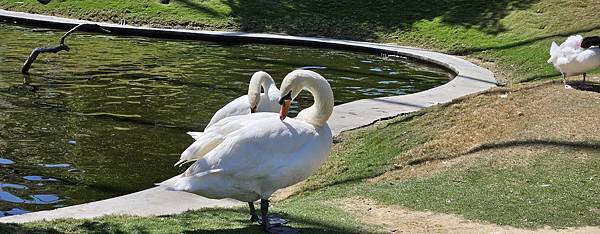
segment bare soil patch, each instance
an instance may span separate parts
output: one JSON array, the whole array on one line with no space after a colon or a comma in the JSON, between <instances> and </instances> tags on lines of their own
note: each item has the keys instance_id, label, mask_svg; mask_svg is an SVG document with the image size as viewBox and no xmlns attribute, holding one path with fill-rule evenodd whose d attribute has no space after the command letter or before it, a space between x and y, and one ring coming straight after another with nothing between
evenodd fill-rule
<instances>
[{"instance_id":1,"label":"bare soil patch","mask_svg":"<svg viewBox=\"0 0 600 234\"><path fill-rule=\"evenodd\" d=\"M348 198L335 202L339 207L353 215L366 224L382 226L385 232L394 233L600 233L600 228L596 227L588 227L573 229L568 229L556 230L547 228L536 230L519 229L508 226L500 226L493 224L467 220L457 215L444 214L411 210L398 206L388 206L380 205L376 202L372 200L363 198Z\"/></svg>"}]
</instances>

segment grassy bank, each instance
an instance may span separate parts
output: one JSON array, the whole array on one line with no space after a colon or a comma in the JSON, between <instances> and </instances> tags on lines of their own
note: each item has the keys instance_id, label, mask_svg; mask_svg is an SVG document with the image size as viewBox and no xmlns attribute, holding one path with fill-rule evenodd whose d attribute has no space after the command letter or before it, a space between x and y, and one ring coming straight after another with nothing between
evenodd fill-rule
<instances>
[{"instance_id":1,"label":"grassy bank","mask_svg":"<svg viewBox=\"0 0 600 234\"><path fill-rule=\"evenodd\" d=\"M558 79L558 73L546 61L551 40L562 41L570 34L579 33L586 35L600 34L600 6L594 1L460 1L456 0L407 2L391 1L352 2L342 1L174 1L169 5L162 5L155 1L53 1L45 6L33 1L1 1L0 8L96 20L165 26L195 27L209 29L269 32L375 41L422 47L461 55L493 70L508 85L409 115L386 121L365 129L345 133L336 145L330 158L318 173L305 182L287 191L288 198L274 204L273 211L291 220L293 226L306 233L325 232L373 232L399 230L414 230L429 225L445 227L444 219L427 219L429 212L482 222L493 231L503 225L526 229L600 226L600 121L600 97L598 93L564 89L561 83L547 79ZM245 209L210 209L171 216L143 218L137 217L109 217L84 221L68 220L17 225L0 225L0 232L206 232L259 232L258 228L249 224ZM597 70L591 73L591 79L596 85L600 80ZM411 224L405 222L411 217L421 217ZM442 232L456 229L440 229L423 230ZM372 220L383 212L385 219Z\"/></svg>"}]
</instances>

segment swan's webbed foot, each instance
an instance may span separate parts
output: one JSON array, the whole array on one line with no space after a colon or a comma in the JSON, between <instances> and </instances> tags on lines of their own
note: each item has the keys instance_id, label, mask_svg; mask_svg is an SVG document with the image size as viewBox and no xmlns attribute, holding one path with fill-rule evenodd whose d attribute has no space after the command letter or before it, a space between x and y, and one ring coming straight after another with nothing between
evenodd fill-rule
<instances>
[{"instance_id":1,"label":"swan's webbed foot","mask_svg":"<svg viewBox=\"0 0 600 234\"><path fill-rule=\"evenodd\" d=\"M564 88L567 89L573 89L572 86L568 85L566 79L566 74L563 73L562 76L563 74L563 80Z\"/></svg>"},{"instance_id":2,"label":"swan's webbed foot","mask_svg":"<svg viewBox=\"0 0 600 234\"><path fill-rule=\"evenodd\" d=\"M268 218L267 222L269 227L279 227L284 225L288 223L288 220L273 215L269 215ZM259 216L257 222L262 224L262 218L260 217Z\"/></svg>"},{"instance_id":3,"label":"swan's webbed foot","mask_svg":"<svg viewBox=\"0 0 600 234\"><path fill-rule=\"evenodd\" d=\"M300 233L299 230L295 229L291 227L285 226L280 226L276 227L271 227L270 229L266 230L266 232L276 234L295 234Z\"/></svg>"}]
</instances>

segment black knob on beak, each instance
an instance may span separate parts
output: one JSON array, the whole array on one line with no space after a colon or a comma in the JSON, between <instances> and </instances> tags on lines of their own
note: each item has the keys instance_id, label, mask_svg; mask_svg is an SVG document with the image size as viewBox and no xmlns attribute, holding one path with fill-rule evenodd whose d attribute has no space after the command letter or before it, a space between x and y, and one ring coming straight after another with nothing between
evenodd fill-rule
<instances>
[{"instance_id":1,"label":"black knob on beak","mask_svg":"<svg viewBox=\"0 0 600 234\"><path fill-rule=\"evenodd\" d=\"M290 92L284 96L282 96L279 100L279 104L282 105L283 105L283 104L285 100L289 100L293 99L291 97L291 92Z\"/></svg>"}]
</instances>

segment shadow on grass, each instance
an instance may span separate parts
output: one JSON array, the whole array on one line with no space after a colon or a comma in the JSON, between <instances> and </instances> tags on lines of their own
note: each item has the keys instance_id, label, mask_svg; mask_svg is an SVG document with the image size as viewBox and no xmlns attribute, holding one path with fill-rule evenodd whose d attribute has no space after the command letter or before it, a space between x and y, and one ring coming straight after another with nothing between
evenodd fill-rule
<instances>
[{"instance_id":1,"label":"shadow on grass","mask_svg":"<svg viewBox=\"0 0 600 234\"><path fill-rule=\"evenodd\" d=\"M218 12L212 9L201 5L193 1L189 0L175 0L172 2L176 2L186 6L186 7L194 9L194 10L202 12L210 15L214 17L219 16L221 16L222 15Z\"/></svg>"},{"instance_id":2,"label":"shadow on grass","mask_svg":"<svg viewBox=\"0 0 600 234\"><path fill-rule=\"evenodd\" d=\"M581 150L585 150L600 151L600 142L596 141L584 142L563 141L555 140L543 140L531 139L533 140L510 141L493 143L489 143L483 144L472 149L466 152L465 154L469 154L491 149L499 149L515 147L524 146L545 146L566 147Z\"/></svg>"},{"instance_id":3,"label":"shadow on grass","mask_svg":"<svg viewBox=\"0 0 600 234\"><path fill-rule=\"evenodd\" d=\"M179 233L264 233L257 223L251 223L246 219L240 219L240 214L248 211L241 209L206 209L199 211L192 211L177 215L168 215L164 216L143 218L139 217L105 217L91 220L59 221L54 221L55 223L20 224L0 224L0 233L48 233L52 234L57 233L150 233L179 232L180 228L184 228ZM315 219L281 213L277 212L273 212L272 214L288 219L292 228L297 230L301 233L358 233L357 231L349 228L319 221ZM205 227L202 225L211 220L216 222ZM215 219L215 212L221 215ZM131 223L136 223L133 227ZM229 223L232 227L227 226Z\"/></svg>"},{"instance_id":4,"label":"shadow on grass","mask_svg":"<svg viewBox=\"0 0 600 234\"><path fill-rule=\"evenodd\" d=\"M413 1L386 0L364 1L343 1L339 0L323 1L312 0L298 1L288 0L278 1L256 0L223 0L232 10L231 14L240 26L243 31L258 31L262 32L275 31L298 35L336 37L364 40L376 38L375 31L382 31L392 32L402 29L408 29L417 21L439 19L443 24L457 25L476 28L490 34L495 34L507 30L499 21L512 11L528 8L538 0L500 0L496 1L474 0L435 0Z\"/></svg>"},{"instance_id":5,"label":"shadow on grass","mask_svg":"<svg viewBox=\"0 0 600 234\"><path fill-rule=\"evenodd\" d=\"M569 85L575 89L583 91L586 91L600 93L600 83L593 82L589 82L578 81L574 82L569 82Z\"/></svg>"},{"instance_id":6,"label":"shadow on grass","mask_svg":"<svg viewBox=\"0 0 600 234\"><path fill-rule=\"evenodd\" d=\"M26 234L24 233L30 234L28 233L35 234L39 233L42 234L50 234L65 233L60 231L59 231L54 228L42 227L26 227L20 224L15 224L9 223L11 224L0 224L0 233L19 233Z\"/></svg>"},{"instance_id":7,"label":"shadow on grass","mask_svg":"<svg viewBox=\"0 0 600 234\"><path fill-rule=\"evenodd\" d=\"M518 83L524 83L534 81L545 80L562 76L562 74L558 72L555 73L542 75L533 76L523 79L519 80Z\"/></svg>"},{"instance_id":8,"label":"shadow on grass","mask_svg":"<svg viewBox=\"0 0 600 234\"><path fill-rule=\"evenodd\" d=\"M539 41L555 37L566 37L571 35L589 32L600 29L600 25L595 25L597 26L592 26L584 29L571 31L536 37L529 39L513 42L502 45L497 46L479 47L466 48L450 52L451 54L463 56L478 52L489 50L500 49L506 49L532 44ZM554 74L550 76L555 76Z\"/></svg>"}]
</instances>

